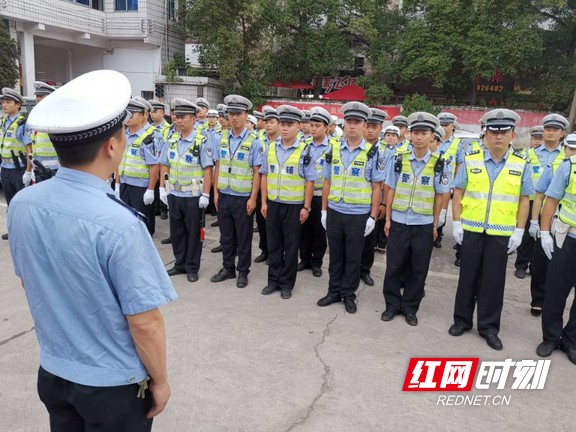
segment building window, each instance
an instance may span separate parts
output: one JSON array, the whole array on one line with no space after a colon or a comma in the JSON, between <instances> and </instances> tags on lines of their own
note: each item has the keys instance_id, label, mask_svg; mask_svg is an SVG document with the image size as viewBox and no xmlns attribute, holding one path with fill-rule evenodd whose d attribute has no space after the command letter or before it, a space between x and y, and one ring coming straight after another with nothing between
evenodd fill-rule
<instances>
[{"instance_id":1,"label":"building window","mask_svg":"<svg viewBox=\"0 0 576 432\"><path fill-rule=\"evenodd\" d=\"M138 0L115 0L115 10L118 11L137 11L138 9Z\"/></svg>"},{"instance_id":2,"label":"building window","mask_svg":"<svg viewBox=\"0 0 576 432\"><path fill-rule=\"evenodd\" d=\"M167 0L167 18L171 20L175 20L176 14L176 0Z\"/></svg>"},{"instance_id":3,"label":"building window","mask_svg":"<svg viewBox=\"0 0 576 432\"><path fill-rule=\"evenodd\" d=\"M90 7L93 9L103 11L103 8L104 0L72 0L73 2Z\"/></svg>"},{"instance_id":4,"label":"building window","mask_svg":"<svg viewBox=\"0 0 576 432\"><path fill-rule=\"evenodd\" d=\"M147 100L151 100L154 99L154 92L152 91L141 91L141 97Z\"/></svg>"}]
</instances>

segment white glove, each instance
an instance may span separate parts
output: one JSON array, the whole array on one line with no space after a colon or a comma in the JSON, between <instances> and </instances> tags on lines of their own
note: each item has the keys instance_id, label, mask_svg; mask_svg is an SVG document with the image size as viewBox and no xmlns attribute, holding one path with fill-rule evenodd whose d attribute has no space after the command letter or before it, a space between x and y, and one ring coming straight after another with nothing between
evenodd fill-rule
<instances>
[{"instance_id":1,"label":"white glove","mask_svg":"<svg viewBox=\"0 0 576 432\"><path fill-rule=\"evenodd\" d=\"M113 191L117 199L121 199L120 196L120 183L115 183L115 187Z\"/></svg>"},{"instance_id":2,"label":"white glove","mask_svg":"<svg viewBox=\"0 0 576 432\"><path fill-rule=\"evenodd\" d=\"M22 180L25 187L29 186L34 178L34 175L32 171L28 172L29 171L25 171L25 172L23 175Z\"/></svg>"},{"instance_id":3,"label":"white glove","mask_svg":"<svg viewBox=\"0 0 576 432\"><path fill-rule=\"evenodd\" d=\"M164 187L160 187L159 190L159 197L162 202L167 205L168 205L168 195L165 188Z\"/></svg>"},{"instance_id":4,"label":"white glove","mask_svg":"<svg viewBox=\"0 0 576 432\"><path fill-rule=\"evenodd\" d=\"M513 235L510 237L508 245L508 249L507 253L510 254L514 251L521 245L523 236L525 230L520 228L516 228L514 231Z\"/></svg>"},{"instance_id":5,"label":"white glove","mask_svg":"<svg viewBox=\"0 0 576 432\"><path fill-rule=\"evenodd\" d=\"M321 223L325 230L327 229L327 210L321 210Z\"/></svg>"},{"instance_id":6,"label":"white glove","mask_svg":"<svg viewBox=\"0 0 576 432\"><path fill-rule=\"evenodd\" d=\"M143 197L143 201L145 205L151 205L154 201L154 190L147 189Z\"/></svg>"},{"instance_id":7,"label":"white glove","mask_svg":"<svg viewBox=\"0 0 576 432\"><path fill-rule=\"evenodd\" d=\"M452 230L453 237L457 244L461 245L463 240L463 237L464 233L461 225L461 221L453 221L453 232Z\"/></svg>"},{"instance_id":8,"label":"white glove","mask_svg":"<svg viewBox=\"0 0 576 432\"><path fill-rule=\"evenodd\" d=\"M375 219L371 217L369 217L366 222L364 237L368 236L374 229L375 227Z\"/></svg>"},{"instance_id":9,"label":"white glove","mask_svg":"<svg viewBox=\"0 0 576 432\"><path fill-rule=\"evenodd\" d=\"M539 225L538 220L531 220L530 223L529 232L530 236L534 238L534 240L537 240L538 237L540 237L540 229Z\"/></svg>"},{"instance_id":10,"label":"white glove","mask_svg":"<svg viewBox=\"0 0 576 432\"><path fill-rule=\"evenodd\" d=\"M441 211L439 215L438 223L438 227L441 227L445 225L446 224L447 210L448 209L441 209Z\"/></svg>"},{"instance_id":11,"label":"white glove","mask_svg":"<svg viewBox=\"0 0 576 432\"><path fill-rule=\"evenodd\" d=\"M552 254L554 250L554 241L552 237L551 236L549 231L541 231L540 234L541 246L544 252L550 261L552 258Z\"/></svg>"},{"instance_id":12,"label":"white glove","mask_svg":"<svg viewBox=\"0 0 576 432\"><path fill-rule=\"evenodd\" d=\"M201 195L199 199L199 208L203 209L207 207L209 204L209 197L206 197L205 195Z\"/></svg>"}]
</instances>

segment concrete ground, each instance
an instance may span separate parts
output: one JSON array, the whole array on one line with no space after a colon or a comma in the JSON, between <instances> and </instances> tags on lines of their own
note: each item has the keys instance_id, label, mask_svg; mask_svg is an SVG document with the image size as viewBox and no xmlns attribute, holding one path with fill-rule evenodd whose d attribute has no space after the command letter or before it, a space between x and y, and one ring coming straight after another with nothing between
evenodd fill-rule
<instances>
[{"instance_id":1,"label":"concrete ground","mask_svg":"<svg viewBox=\"0 0 576 432\"><path fill-rule=\"evenodd\" d=\"M512 396L508 406L437 406L438 392L401 392L410 357L478 357L482 360L537 359L535 348L541 340L540 320L529 315L529 277L520 281L513 276L513 255L510 259L501 334L505 349L500 352L491 350L474 330L458 338L448 336L458 275L452 249L451 226L447 228L443 248L434 250L417 328L408 326L400 316L388 324L379 320L383 307L382 287L386 255L377 255L373 271L376 287L359 286L358 314L348 315L340 303L321 309L314 304L327 290L327 258L322 278L314 278L309 270L299 273L293 299L283 301L279 295L263 296L259 292L266 283L266 265L253 263L247 289L237 289L234 280L212 285L208 279L220 269L221 255L209 253L217 243L219 231L208 226L199 281L191 284L183 274L172 278L180 299L163 308L168 338L169 372L173 395L166 410L155 421L155 431L252 432L318 432L403 430L408 431L540 431L551 426L558 431L574 431L574 367L560 351L554 353L544 390L511 390L511 379L504 390L472 390L473 395ZM7 241L0 243L0 361L0 431L48 431L48 416L36 393L35 383L38 364L38 348L25 296L18 280L14 275ZM168 234L168 222L158 219L155 243L168 268L173 260L170 246L158 242ZM6 232L5 202L0 198L0 232ZM253 257L259 253L255 234Z\"/></svg>"}]
</instances>

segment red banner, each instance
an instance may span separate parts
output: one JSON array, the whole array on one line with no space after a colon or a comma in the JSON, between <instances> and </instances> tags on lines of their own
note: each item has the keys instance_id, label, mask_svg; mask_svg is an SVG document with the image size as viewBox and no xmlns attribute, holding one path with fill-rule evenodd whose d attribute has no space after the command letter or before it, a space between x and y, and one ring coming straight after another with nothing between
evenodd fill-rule
<instances>
[{"instance_id":1,"label":"red banner","mask_svg":"<svg viewBox=\"0 0 576 432\"><path fill-rule=\"evenodd\" d=\"M325 103L301 101L296 102L290 101L284 101L270 100L272 101L267 101L265 105L271 106L275 108L281 105L286 104L290 105L302 110L309 110L313 107L321 107L327 110L331 115L335 115L342 119L341 106L342 108L343 104L337 103ZM381 109L388 113L389 119L395 116L400 114L401 106L374 106L374 108ZM257 109L261 110L262 106Z\"/></svg>"}]
</instances>

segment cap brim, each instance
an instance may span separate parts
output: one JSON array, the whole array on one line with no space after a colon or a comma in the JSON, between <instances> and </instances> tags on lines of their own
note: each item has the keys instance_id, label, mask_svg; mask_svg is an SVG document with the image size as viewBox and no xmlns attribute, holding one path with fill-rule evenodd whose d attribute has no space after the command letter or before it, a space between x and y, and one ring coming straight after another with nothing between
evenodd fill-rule
<instances>
[{"instance_id":1,"label":"cap brim","mask_svg":"<svg viewBox=\"0 0 576 432\"><path fill-rule=\"evenodd\" d=\"M354 120L367 121L367 118L365 117L359 116L361 115L349 114L351 115L346 115L344 116L344 120Z\"/></svg>"},{"instance_id":2,"label":"cap brim","mask_svg":"<svg viewBox=\"0 0 576 432\"><path fill-rule=\"evenodd\" d=\"M501 125L488 125L486 126L487 130L494 131L506 131L514 129L514 126L505 124Z\"/></svg>"}]
</instances>

